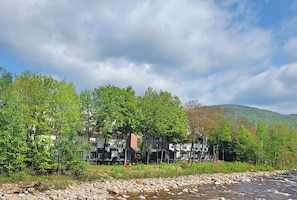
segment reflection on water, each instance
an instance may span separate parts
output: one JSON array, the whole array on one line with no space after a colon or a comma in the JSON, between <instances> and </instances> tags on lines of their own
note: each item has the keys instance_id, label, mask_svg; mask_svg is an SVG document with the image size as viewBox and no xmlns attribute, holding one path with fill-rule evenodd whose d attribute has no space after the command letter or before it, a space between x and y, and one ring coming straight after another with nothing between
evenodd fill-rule
<instances>
[{"instance_id":1,"label":"reflection on water","mask_svg":"<svg viewBox=\"0 0 297 200\"><path fill-rule=\"evenodd\" d=\"M288 175L283 175L266 179L261 181L249 182L243 182L239 184L231 185L223 186L225 185L215 185L217 186L210 185L194 186L189 188L189 191L185 190L185 188L181 188L177 190L164 191L157 193L146 193L142 194L148 200L152 199L167 200L190 200L197 199L202 200L219 199L246 200L280 200L297 199L297 174L290 174ZM140 193L136 195L129 196L128 200L139 200Z\"/></svg>"}]
</instances>

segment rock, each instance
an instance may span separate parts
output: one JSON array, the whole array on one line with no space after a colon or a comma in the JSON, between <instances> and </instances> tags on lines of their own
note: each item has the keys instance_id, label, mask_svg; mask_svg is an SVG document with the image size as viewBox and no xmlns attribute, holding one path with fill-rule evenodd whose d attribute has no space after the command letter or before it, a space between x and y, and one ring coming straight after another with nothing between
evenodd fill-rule
<instances>
[{"instance_id":1,"label":"rock","mask_svg":"<svg viewBox=\"0 0 297 200\"><path fill-rule=\"evenodd\" d=\"M221 183L217 181L213 184L216 185L221 185Z\"/></svg>"},{"instance_id":2,"label":"rock","mask_svg":"<svg viewBox=\"0 0 297 200\"><path fill-rule=\"evenodd\" d=\"M242 177L241 180L243 182L251 182L251 180L247 177Z\"/></svg>"},{"instance_id":3,"label":"rock","mask_svg":"<svg viewBox=\"0 0 297 200\"><path fill-rule=\"evenodd\" d=\"M185 188L181 191L186 193L190 191L186 188Z\"/></svg>"},{"instance_id":4,"label":"rock","mask_svg":"<svg viewBox=\"0 0 297 200\"><path fill-rule=\"evenodd\" d=\"M51 200L56 200L54 199L58 198L52 195L50 195L49 198Z\"/></svg>"},{"instance_id":5,"label":"rock","mask_svg":"<svg viewBox=\"0 0 297 200\"><path fill-rule=\"evenodd\" d=\"M116 191L109 189L107 189L107 192L112 195L116 195L118 193Z\"/></svg>"},{"instance_id":6,"label":"rock","mask_svg":"<svg viewBox=\"0 0 297 200\"><path fill-rule=\"evenodd\" d=\"M198 189L197 188L193 188L192 191L197 193L198 191Z\"/></svg>"},{"instance_id":7,"label":"rock","mask_svg":"<svg viewBox=\"0 0 297 200\"><path fill-rule=\"evenodd\" d=\"M142 195L141 195L137 197L139 198L137 199L142 200L146 200L146 197Z\"/></svg>"},{"instance_id":8,"label":"rock","mask_svg":"<svg viewBox=\"0 0 297 200\"><path fill-rule=\"evenodd\" d=\"M129 198L130 196L125 194L121 196L124 198Z\"/></svg>"},{"instance_id":9,"label":"rock","mask_svg":"<svg viewBox=\"0 0 297 200\"><path fill-rule=\"evenodd\" d=\"M83 194L79 194L77 198L77 200L86 200L88 198Z\"/></svg>"},{"instance_id":10,"label":"rock","mask_svg":"<svg viewBox=\"0 0 297 200\"><path fill-rule=\"evenodd\" d=\"M215 189L219 188L224 190L224 185L228 184L232 184L240 182L249 182L253 180L259 180L276 175L287 173L284 169L282 171L266 172L250 172L226 174L217 173L217 174L192 175L170 178L150 178L146 179L124 180L109 179L107 180L99 180L92 182L87 182L74 184L63 190L50 190L43 192L41 192L33 187L21 187L17 184L1 184L0 191L0 200L20 200L18 199L47 200L79 199L90 200L99 200L114 199L123 200L131 198L127 195L134 194L140 200L144 200L148 198L141 194L144 192L151 192L155 193L154 199L159 199L158 192L160 191L165 192L173 199L179 199L174 197L177 195L181 195L184 193L190 193L196 197L203 196L203 194L198 194L198 189L201 184L208 184ZM179 189L178 193L173 193L173 189ZM218 198L224 200L223 196Z\"/></svg>"},{"instance_id":11,"label":"rock","mask_svg":"<svg viewBox=\"0 0 297 200\"><path fill-rule=\"evenodd\" d=\"M20 197L24 198L25 196L26 198L26 194L20 193L19 196Z\"/></svg>"},{"instance_id":12,"label":"rock","mask_svg":"<svg viewBox=\"0 0 297 200\"><path fill-rule=\"evenodd\" d=\"M146 185L146 183L140 180L136 180L136 183L140 185Z\"/></svg>"}]
</instances>

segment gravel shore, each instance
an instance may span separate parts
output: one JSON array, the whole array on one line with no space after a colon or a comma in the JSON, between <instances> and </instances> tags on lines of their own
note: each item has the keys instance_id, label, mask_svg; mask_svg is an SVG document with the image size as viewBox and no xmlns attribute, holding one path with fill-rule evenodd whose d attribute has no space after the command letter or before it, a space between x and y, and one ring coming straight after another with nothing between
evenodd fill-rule
<instances>
[{"instance_id":1,"label":"gravel shore","mask_svg":"<svg viewBox=\"0 0 297 200\"><path fill-rule=\"evenodd\" d=\"M217 173L215 174L190 175L171 178L151 178L141 179L121 180L111 179L99 180L70 185L70 186L63 190L48 190L44 192L41 192L32 188L23 188L19 186L10 184L4 184L0 185L0 200L17 200L21 199L28 200L62 200L66 199L73 200L75 199L80 200L99 200L116 199L121 200L128 199L131 194L139 194L139 199L146 199L146 197L140 194L150 192L168 191L171 189L184 188L188 186L207 184L220 185L235 184L241 182L246 182L258 180L268 177L289 173L289 170L276 170L278 171L260 172L250 172L226 174ZM190 190L184 192L191 192Z\"/></svg>"}]
</instances>

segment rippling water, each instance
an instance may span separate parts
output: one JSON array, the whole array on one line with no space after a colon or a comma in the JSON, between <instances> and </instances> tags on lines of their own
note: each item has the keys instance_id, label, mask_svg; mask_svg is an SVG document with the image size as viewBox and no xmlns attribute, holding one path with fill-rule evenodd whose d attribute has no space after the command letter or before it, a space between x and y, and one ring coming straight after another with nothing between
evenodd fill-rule
<instances>
[{"instance_id":1,"label":"rippling water","mask_svg":"<svg viewBox=\"0 0 297 200\"><path fill-rule=\"evenodd\" d=\"M214 186L210 185L196 186L195 192L190 193L186 192L182 192L183 188L176 190L172 190L169 192L161 192L157 194L151 193L143 194L147 200L153 199L166 200L188 200L199 199L203 200L216 199L256 200L285 200L292 199L297 200L297 174L287 174L265 179L261 181L247 182L243 182L238 184L223 186L225 185ZM128 200L139 200L139 195L131 196Z\"/></svg>"}]
</instances>

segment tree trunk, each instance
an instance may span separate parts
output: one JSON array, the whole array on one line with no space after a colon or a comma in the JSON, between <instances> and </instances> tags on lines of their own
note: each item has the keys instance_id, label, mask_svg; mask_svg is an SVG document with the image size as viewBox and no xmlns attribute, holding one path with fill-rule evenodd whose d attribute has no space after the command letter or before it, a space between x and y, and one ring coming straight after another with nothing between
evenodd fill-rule
<instances>
[{"instance_id":1,"label":"tree trunk","mask_svg":"<svg viewBox=\"0 0 297 200\"><path fill-rule=\"evenodd\" d=\"M104 142L102 156L102 164L104 164L105 160L105 152L107 141L106 135L104 135Z\"/></svg>"},{"instance_id":2,"label":"tree trunk","mask_svg":"<svg viewBox=\"0 0 297 200\"><path fill-rule=\"evenodd\" d=\"M127 147L126 145L125 151L124 164L125 167L127 164Z\"/></svg>"},{"instance_id":3,"label":"tree trunk","mask_svg":"<svg viewBox=\"0 0 297 200\"><path fill-rule=\"evenodd\" d=\"M202 148L200 156L200 158L199 162L202 162L202 158L204 154L204 136L202 136Z\"/></svg>"},{"instance_id":4,"label":"tree trunk","mask_svg":"<svg viewBox=\"0 0 297 200\"><path fill-rule=\"evenodd\" d=\"M160 164L162 161L163 163L163 156L164 152L163 143L163 137L160 138L162 138L161 149L162 147L161 152Z\"/></svg>"},{"instance_id":5,"label":"tree trunk","mask_svg":"<svg viewBox=\"0 0 297 200\"><path fill-rule=\"evenodd\" d=\"M194 144L194 141L192 141L191 144L190 152L189 159L188 160L190 164L192 161L192 156Z\"/></svg>"},{"instance_id":6,"label":"tree trunk","mask_svg":"<svg viewBox=\"0 0 297 200\"><path fill-rule=\"evenodd\" d=\"M124 166L128 165L127 164L127 153L128 145L128 141L129 141L127 136L126 134L126 138L125 151L124 162ZM130 136L129 135L129 137L130 137Z\"/></svg>"},{"instance_id":7,"label":"tree trunk","mask_svg":"<svg viewBox=\"0 0 297 200\"><path fill-rule=\"evenodd\" d=\"M176 143L174 146L174 151L173 158L174 164L176 161L176 151L177 153L176 147Z\"/></svg>"},{"instance_id":8,"label":"tree trunk","mask_svg":"<svg viewBox=\"0 0 297 200\"><path fill-rule=\"evenodd\" d=\"M215 163L216 159L216 154L215 149L215 145L213 145L213 160Z\"/></svg>"},{"instance_id":9,"label":"tree trunk","mask_svg":"<svg viewBox=\"0 0 297 200\"><path fill-rule=\"evenodd\" d=\"M149 159L150 155L149 150L149 146L147 146L147 164L149 164Z\"/></svg>"}]
</instances>

